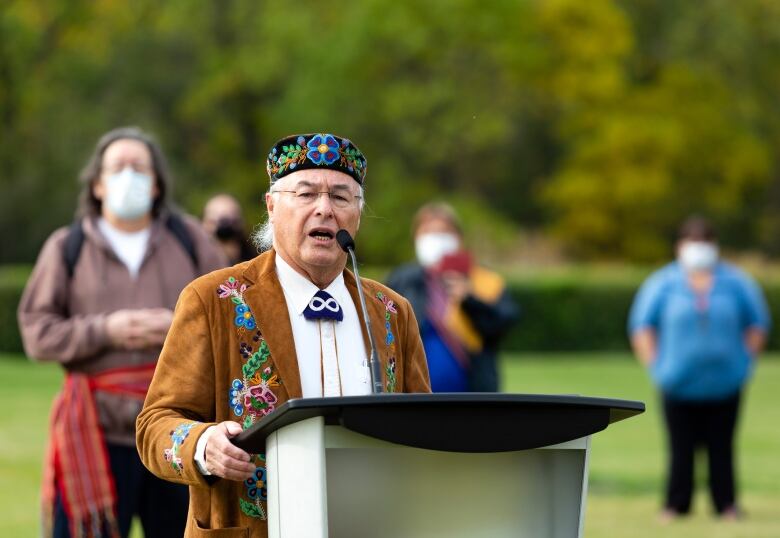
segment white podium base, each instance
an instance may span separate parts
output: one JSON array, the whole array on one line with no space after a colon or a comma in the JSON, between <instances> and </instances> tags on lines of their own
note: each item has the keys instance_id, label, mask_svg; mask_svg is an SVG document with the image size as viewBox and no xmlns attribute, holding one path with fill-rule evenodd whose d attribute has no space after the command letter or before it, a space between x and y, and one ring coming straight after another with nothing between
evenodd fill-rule
<instances>
[{"instance_id":1,"label":"white podium base","mask_svg":"<svg viewBox=\"0 0 780 538\"><path fill-rule=\"evenodd\" d=\"M587 468L590 443L590 436L557 445L525 451L480 454L432 451L389 443L354 433L337 426L325 426L322 417L316 417L282 428L267 438L269 537L342 538L489 537L568 538L581 536L587 486Z\"/></svg>"}]
</instances>

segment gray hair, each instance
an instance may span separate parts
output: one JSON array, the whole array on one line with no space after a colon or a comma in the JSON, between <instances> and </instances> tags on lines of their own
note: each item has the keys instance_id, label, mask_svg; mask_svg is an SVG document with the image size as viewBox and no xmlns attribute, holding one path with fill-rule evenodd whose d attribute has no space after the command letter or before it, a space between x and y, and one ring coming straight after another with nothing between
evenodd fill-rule
<instances>
[{"instance_id":1,"label":"gray hair","mask_svg":"<svg viewBox=\"0 0 780 538\"><path fill-rule=\"evenodd\" d=\"M265 219L256 229L251 235L250 239L252 243L257 249L261 253L271 249L273 245L274 237L274 229L273 224L270 220L270 216L266 215ZM362 186L359 186L359 210L362 215L365 204L364 190ZM276 183L269 189L268 193L273 194L277 194Z\"/></svg>"},{"instance_id":2,"label":"gray hair","mask_svg":"<svg viewBox=\"0 0 780 538\"><path fill-rule=\"evenodd\" d=\"M270 249L273 245L274 229L269 217L266 215L266 220L252 233L250 239L253 245L257 248L258 252L264 252Z\"/></svg>"}]
</instances>

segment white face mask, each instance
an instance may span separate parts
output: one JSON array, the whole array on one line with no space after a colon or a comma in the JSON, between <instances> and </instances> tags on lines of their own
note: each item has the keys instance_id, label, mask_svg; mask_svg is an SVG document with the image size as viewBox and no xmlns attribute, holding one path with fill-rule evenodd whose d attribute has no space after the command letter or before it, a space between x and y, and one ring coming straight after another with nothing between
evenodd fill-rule
<instances>
[{"instance_id":1,"label":"white face mask","mask_svg":"<svg viewBox=\"0 0 780 538\"><path fill-rule=\"evenodd\" d=\"M688 271L702 271L711 270L718 261L719 253L718 247L712 243L703 241L691 241L683 244L679 250L678 259L683 268Z\"/></svg>"},{"instance_id":2,"label":"white face mask","mask_svg":"<svg viewBox=\"0 0 780 538\"><path fill-rule=\"evenodd\" d=\"M152 204L152 177L137 172L130 167L126 167L120 172L105 179L106 194L104 202L109 210L118 218L122 220L134 220L144 216L150 211Z\"/></svg>"},{"instance_id":3,"label":"white face mask","mask_svg":"<svg viewBox=\"0 0 780 538\"><path fill-rule=\"evenodd\" d=\"M415 239L415 248L417 259L422 266L427 268L437 264L444 256L457 252L459 245L459 240L456 235L449 233L427 233L419 236Z\"/></svg>"}]
</instances>

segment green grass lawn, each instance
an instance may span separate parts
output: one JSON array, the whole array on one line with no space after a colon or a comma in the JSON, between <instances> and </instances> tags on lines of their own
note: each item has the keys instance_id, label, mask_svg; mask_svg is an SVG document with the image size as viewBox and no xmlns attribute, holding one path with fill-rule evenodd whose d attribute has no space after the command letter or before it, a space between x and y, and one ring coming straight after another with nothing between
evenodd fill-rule
<instances>
[{"instance_id":1,"label":"green grass lawn","mask_svg":"<svg viewBox=\"0 0 780 538\"><path fill-rule=\"evenodd\" d=\"M661 500L665 452L657 397L644 371L625 354L588 354L539 355L529 354L513 356L503 363L504 390L511 392L540 393L571 393L583 395L640 400L646 403L647 413L616 424L593 437L585 529L588 538L615 537L751 537L780 537L780 430L777 425L780 421L780 355L762 358L743 404L738 439L738 470L742 504L747 514L747 519L736 523L725 523L713 519L706 484L706 461L701 457L697 469L697 490L693 516L663 527L656 521Z\"/></svg>"},{"instance_id":2,"label":"green grass lawn","mask_svg":"<svg viewBox=\"0 0 780 538\"><path fill-rule=\"evenodd\" d=\"M740 427L738 468L743 504L748 516L744 521L729 523L716 522L710 514L709 499L704 488L705 476L700 476L694 516L664 527L657 522L664 461L663 440L655 393L643 372L627 354L532 354L512 355L503 362L504 390L511 392L540 393L562 393L641 400L647 404L647 413L611 426L593 438L585 535L589 538L624 537L736 537L755 538L780 536L780 413L780 356L763 359L745 399ZM58 366L31 363L18 357L0 354L0 404L5 411L0 417L0 504L3 508L0 529L1 537L31 537L39 535L38 493L49 407L62 379Z\"/></svg>"}]
</instances>

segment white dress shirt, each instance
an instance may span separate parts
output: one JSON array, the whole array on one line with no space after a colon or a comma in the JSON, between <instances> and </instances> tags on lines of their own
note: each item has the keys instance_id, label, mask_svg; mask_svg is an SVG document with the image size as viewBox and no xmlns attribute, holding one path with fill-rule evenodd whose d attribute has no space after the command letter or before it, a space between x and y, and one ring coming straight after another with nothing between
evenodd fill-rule
<instances>
[{"instance_id":1,"label":"white dress shirt","mask_svg":"<svg viewBox=\"0 0 780 538\"><path fill-rule=\"evenodd\" d=\"M312 298L319 288L306 278L298 273L277 254L276 259L276 271L284 293L292 329L301 380L302 396L309 397L371 394L370 374L361 327L361 319L341 274L324 290L336 299L343 311L343 321L324 320L307 320L303 313Z\"/></svg>"}]
</instances>

